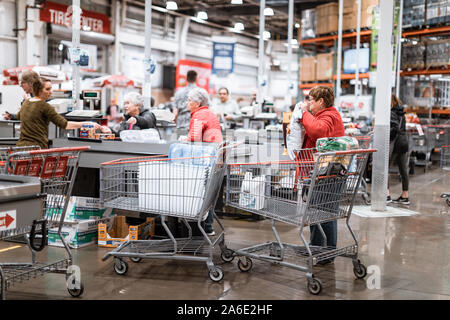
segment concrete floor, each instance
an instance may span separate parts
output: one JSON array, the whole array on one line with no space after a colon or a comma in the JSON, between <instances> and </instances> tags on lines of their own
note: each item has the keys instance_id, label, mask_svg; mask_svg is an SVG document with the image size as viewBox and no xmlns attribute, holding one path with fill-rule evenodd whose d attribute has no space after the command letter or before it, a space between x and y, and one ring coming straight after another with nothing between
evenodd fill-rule
<instances>
[{"instance_id":1,"label":"concrete floor","mask_svg":"<svg viewBox=\"0 0 450 320\"><path fill-rule=\"evenodd\" d=\"M85 292L81 299L203 299L266 299L270 300L321 299L450 299L450 208L440 196L442 192L450 192L450 172L444 172L435 166L425 174L421 168L417 168L415 175L411 177L410 192L411 204L408 208L421 214L409 217L383 218L361 218L353 214L350 223L360 242L360 259L366 266L380 269L380 288L369 289L366 280L355 280L351 260L340 257L331 265L314 268L314 274L323 282L323 292L317 297L308 293L305 274L291 269L254 260L252 271L245 273L238 270L235 259L232 263L223 263L217 252L214 261L224 269L225 278L217 284L209 279L205 263L167 260L149 260L138 263L129 262L129 272L124 276L116 275L113 269L113 260L101 261L102 256L110 250L93 245L73 251L75 261L81 268ZM225 217L221 219L226 229L226 242L229 248L237 249L253 244L274 240L270 220L252 221ZM64 275L48 274L42 277L19 284L7 291L7 299L71 299L66 290ZM298 229L280 223L278 228L283 242L300 243ZM17 261L27 261L23 258L28 256L24 246L0 253L0 262L13 258ZM39 253L40 259L64 257L64 250L50 247ZM349 243L351 239L344 222L339 221L339 244ZM397 177L391 175L391 194L398 197L401 187ZM0 249L17 246L16 242L0 242ZM308 229L304 235L309 238Z\"/></svg>"}]
</instances>

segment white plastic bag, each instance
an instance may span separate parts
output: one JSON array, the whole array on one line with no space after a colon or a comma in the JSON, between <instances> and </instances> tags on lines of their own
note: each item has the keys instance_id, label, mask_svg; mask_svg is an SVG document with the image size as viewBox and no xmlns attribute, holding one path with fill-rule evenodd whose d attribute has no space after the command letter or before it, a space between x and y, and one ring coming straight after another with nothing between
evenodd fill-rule
<instances>
[{"instance_id":1,"label":"white plastic bag","mask_svg":"<svg viewBox=\"0 0 450 320\"><path fill-rule=\"evenodd\" d=\"M265 176L263 175L253 178L252 172L246 172L241 188L241 192L239 202L240 206L258 210L262 209L264 207L264 203L265 197L264 198L265 184Z\"/></svg>"},{"instance_id":2,"label":"white plastic bag","mask_svg":"<svg viewBox=\"0 0 450 320\"><path fill-rule=\"evenodd\" d=\"M305 132L304 126L299 122L301 111L301 107L299 102L295 107L293 113L290 124L290 132L287 136L287 147L289 156L291 160L295 160L294 150L298 150L302 148Z\"/></svg>"},{"instance_id":3,"label":"white plastic bag","mask_svg":"<svg viewBox=\"0 0 450 320\"><path fill-rule=\"evenodd\" d=\"M120 136L121 140L125 142L146 143L164 143L164 141L160 139L159 133L158 133L157 129L151 128L150 129L134 130L124 130L120 132Z\"/></svg>"}]
</instances>

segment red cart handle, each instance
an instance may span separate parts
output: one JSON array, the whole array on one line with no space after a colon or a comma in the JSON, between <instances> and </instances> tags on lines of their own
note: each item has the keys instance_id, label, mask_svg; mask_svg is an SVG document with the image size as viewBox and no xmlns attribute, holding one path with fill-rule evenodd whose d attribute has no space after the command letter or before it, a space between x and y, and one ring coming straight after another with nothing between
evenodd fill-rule
<instances>
[{"instance_id":1,"label":"red cart handle","mask_svg":"<svg viewBox=\"0 0 450 320\"><path fill-rule=\"evenodd\" d=\"M85 151L90 149L90 146L82 146L78 147L66 147L58 148L44 149L28 151L27 153L31 155L35 155L53 153L73 152L80 151Z\"/></svg>"}]
</instances>

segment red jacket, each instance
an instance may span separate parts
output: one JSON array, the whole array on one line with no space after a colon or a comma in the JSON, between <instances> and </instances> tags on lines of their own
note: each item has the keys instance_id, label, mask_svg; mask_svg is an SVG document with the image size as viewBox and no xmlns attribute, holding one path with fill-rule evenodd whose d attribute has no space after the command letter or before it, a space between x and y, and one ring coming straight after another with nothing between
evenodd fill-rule
<instances>
[{"instance_id":1,"label":"red jacket","mask_svg":"<svg viewBox=\"0 0 450 320\"><path fill-rule=\"evenodd\" d=\"M308 112L304 112L301 121L305 129L305 135L303 144L303 148L315 148L317 139L327 137L340 137L345 135L345 131L342 119L339 113L335 107L329 107L325 109L318 112L314 115Z\"/></svg>"},{"instance_id":2,"label":"red jacket","mask_svg":"<svg viewBox=\"0 0 450 320\"><path fill-rule=\"evenodd\" d=\"M191 113L191 117L188 136L188 141L197 142L223 142L222 133L220 123L217 116L210 110L208 106L202 106Z\"/></svg>"}]
</instances>

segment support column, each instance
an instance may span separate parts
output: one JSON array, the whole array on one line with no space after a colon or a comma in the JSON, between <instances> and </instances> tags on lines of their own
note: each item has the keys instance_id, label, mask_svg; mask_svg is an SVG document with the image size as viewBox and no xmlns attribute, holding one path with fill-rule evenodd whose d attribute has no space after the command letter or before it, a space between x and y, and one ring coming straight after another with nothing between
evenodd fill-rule
<instances>
[{"instance_id":1,"label":"support column","mask_svg":"<svg viewBox=\"0 0 450 320\"><path fill-rule=\"evenodd\" d=\"M72 7L72 48L80 50L80 33L81 15L80 0L73 0ZM82 109L79 98L80 92L80 67L76 64L72 64L72 76L73 90L72 94L73 104L74 110Z\"/></svg>"},{"instance_id":2,"label":"support column","mask_svg":"<svg viewBox=\"0 0 450 320\"><path fill-rule=\"evenodd\" d=\"M293 27L294 5L294 0L289 0L289 6L288 11L289 15L288 20L288 36L287 59L287 83L288 85L286 98L287 100L287 107L289 107L292 103L292 93L291 95L292 87L291 69L292 61L292 49L293 31Z\"/></svg>"},{"instance_id":3,"label":"support column","mask_svg":"<svg viewBox=\"0 0 450 320\"><path fill-rule=\"evenodd\" d=\"M341 95L341 80L342 58L342 39L343 7L343 0L339 0L339 9L338 30L338 38L337 59L337 64L336 68L337 73L336 88L336 98L335 96L336 101L338 101Z\"/></svg>"},{"instance_id":4,"label":"support column","mask_svg":"<svg viewBox=\"0 0 450 320\"><path fill-rule=\"evenodd\" d=\"M186 17L177 17L175 20L175 35L178 46L178 49L175 56L175 61L177 64L179 60L185 59L186 55L186 49L185 51L186 45L188 32L190 24L190 19Z\"/></svg>"},{"instance_id":5,"label":"support column","mask_svg":"<svg viewBox=\"0 0 450 320\"><path fill-rule=\"evenodd\" d=\"M375 115L374 138L374 147L378 150L373 155L372 185L371 196L371 209L374 211L386 211L386 204L388 177L389 147L390 137L390 106L391 100L393 51L392 44L393 8L393 1L380 1L380 21L384 21L380 26L379 35L378 52L383 53L378 56L376 80Z\"/></svg>"},{"instance_id":6,"label":"support column","mask_svg":"<svg viewBox=\"0 0 450 320\"><path fill-rule=\"evenodd\" d=\"M259 38L258 55L259 59L258 76L258 95L257 102L258 100L259 111L263 110L262 109L262 104L264 100L262 83L264 78L264 40L265 18L264 14L265 4L265 0L260 0L260 10L259 33Z\"/></svg>"},{"instance_id":7,"label":"support column","mask_svg":"<svg viewBox=\"0 0 450 320\"><path fill-rule=\"evenodd\" d=\"M120 44L120 30L121 8L121 4L119 0L117 0L113 2L113 18L114 16L113 22L115 39L114 43L113 60L112 74L117 74L121 73L121 67Z\"/></svg>"},{"instance_id":8,"label":"support column","mask_svg":"<svg viewBox=\"0 0 450 320\"><path fill-rule=\"evenodd\" d=\"M398 35L397 46L397 56L396 77L396 96L399 97L400 95L400 77L401 61L401 57L402 41L401 43L402 36L403 20L402 22L403 12L403 0L400 0L399 20L398 25L398 32L397 37Z\"/></svg>"},{"instance_id":9,"label":"support column","mask_svg":"<svg viewBox=\"0 0 450 320\"><path fill-rule=\"evenodd\" d=\"M145 3L145 49L144 47L146 61L149 61L151 58L151 45L152 23L152 0L146 0ZM145 78L143 87L142 91L144 100L144 108L149 109L151 108L151 76L150 72L145 71Z\"/></svg>"}]
</instances>

